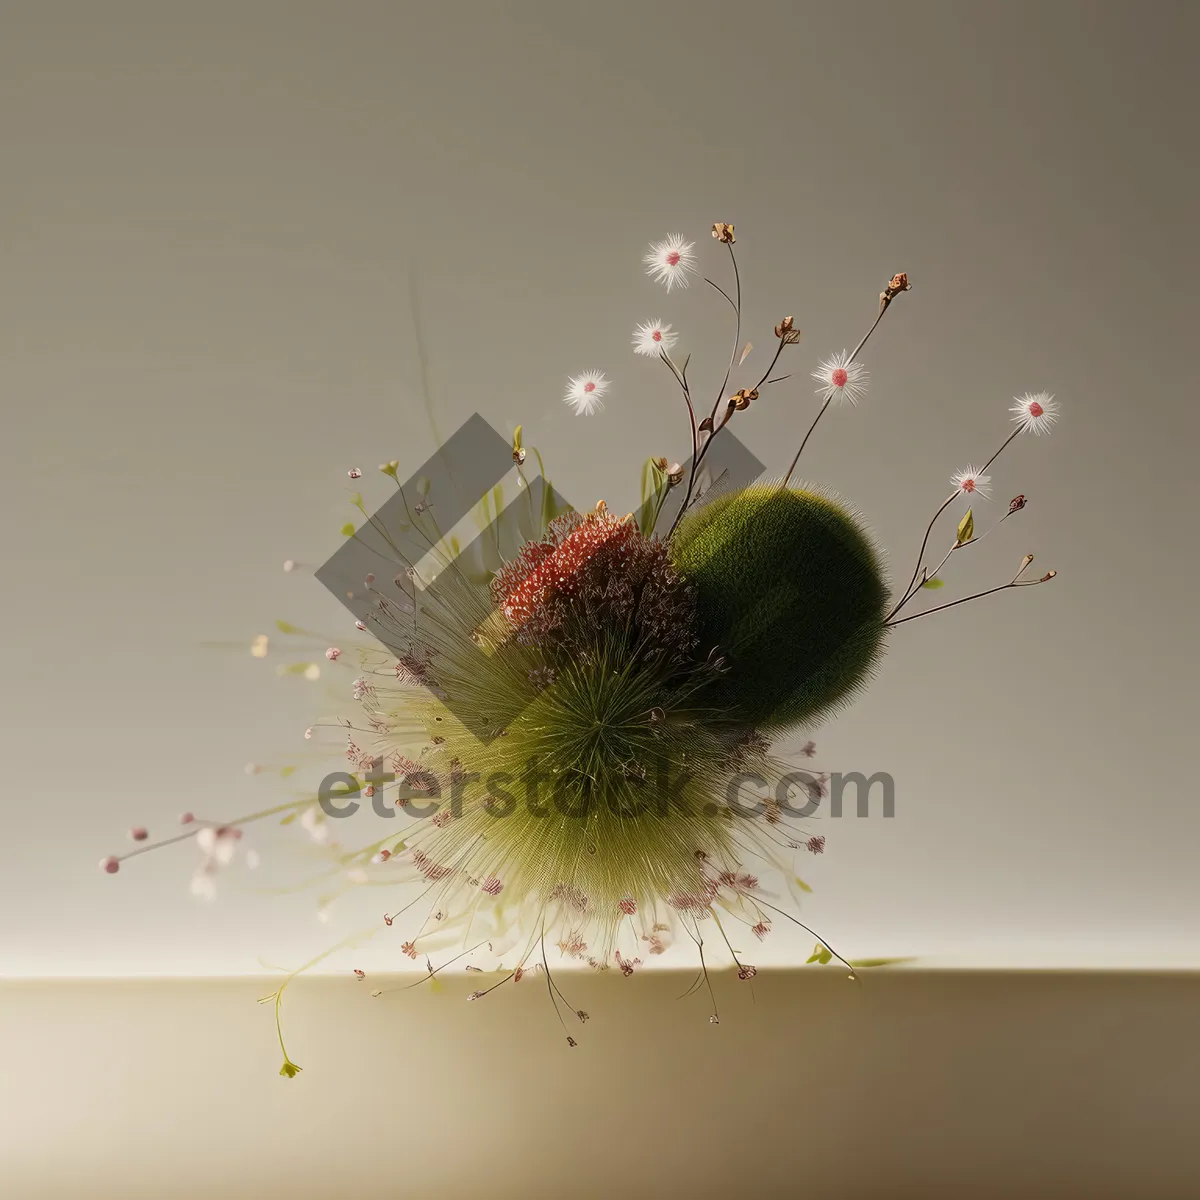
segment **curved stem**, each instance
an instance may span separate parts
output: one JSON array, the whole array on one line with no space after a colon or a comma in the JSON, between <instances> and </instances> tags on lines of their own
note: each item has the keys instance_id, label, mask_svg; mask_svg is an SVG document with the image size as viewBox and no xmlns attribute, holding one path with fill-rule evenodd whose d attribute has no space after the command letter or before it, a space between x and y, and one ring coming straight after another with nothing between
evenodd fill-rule
<instances>
[{"instance_id":1,"label":"curved stem","mask_svg":"<svg viewBox=\"0 0 1200 1200\"><path fill-rule=\"evenodd\" d=\"M885 625L910 598L914 592L917 579L932 530L938 519L955 498L958 492L952 492L936 511L927 528L917 557L917 561L912 577L901 598L885 617Z\"/></svg>"},{"instance_id":2,"label":"curved stem","mask_svg":"<svg viewBox=\"0 0 1200 1200\"><path fill-rule=\"evenodd\" d=\"M1021 585L1011 582L987 590L914 614L895 620L885 620L884 624L891 627L959 605L967 602L976 599Z\"/></svg>"},{"instance_id":3,"label":"curved stem","mask_svg":"<svg viewBox=\"0 0 1200 1200\"><path fill-rule=\"evenodd\" d=\"M885 617L885 623L891 620L914 596L918 587L917 580L920 574L924 556L933 527L937 520L958 494L955 490L935 513L926 531L911 580L900 599ZM1022 431L1021 426L1012 432L979 470L981 476ZM1001 522L1011 515L1010 511L1001 518ZM938 569L945 564L945 558Z\"/></svg>"},{"instance_id":4,"label":"curved stem","mask_svg":"<svg viewBox=\"0 0 1200 1200\"><path fill-rule=\"evenodd\" d=\"M830 391L817 415L809 428L796 453L782 482L781 486L786 488L808 441L820 420L828 408L833 398L833 392Z\"/></svg>"},{"instance_id":5,"label":"curved stem","mask_svg":"<svg viewBox=\"0 0 1200 1200\"><path fill-rule=\"evenodd\" d=\"M824 414L833 397L832 389L827 396L821 409L805 436L785 476L781 486L786 487L795 470L801 455L818 422ZM879 312L871 325L847 360L846 365L853 363L880 322L884 314L890 306L890 302L882 305Z\"/></svg>"},{"instance_id":6,"label":"curved stem","mask_svg":"<svg viewBox=\"0 0 1200 1200\"><path fill-rule=\"evenodd\" d=\"M891 627L950 608L1008 589L1037 586L1055 577L1053 572L1047 576L1036 580L1021 580L1020 576L1029 565L1025 563L1014 579L1006 583L935 607L894 621L885 620L884 624Z\"/></svg>"},{"instance_id":7,"label":"curved stem","mask_svg":"<svg viewBox=\"0 0 1200 1200\"><path fill-rule=\"evenodd\" d=\"M735 318L735 335L733 346L724 378L718 392L711 417L714 420L725 392L739 348L741 337L740 333L741 315L741 293L740 276L732 243L726 242L734 275L736 300L731 302L734 310Z\"/></svg>"}]
</instances>

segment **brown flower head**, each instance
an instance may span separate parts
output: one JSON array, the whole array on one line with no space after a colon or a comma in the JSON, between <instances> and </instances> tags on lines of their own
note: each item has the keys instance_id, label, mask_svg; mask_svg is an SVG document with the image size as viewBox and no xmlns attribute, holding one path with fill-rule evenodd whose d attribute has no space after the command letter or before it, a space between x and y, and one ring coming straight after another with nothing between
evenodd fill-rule
<instances>
[{"instance_id":1,"label":"brown flower head","mask_svg":"<svg viewBox=\"0 0 1200 1200\"><path fill-rule=\"evenodd\" d=\"M723 244L731 244L735 241L734 232L734 227L732 224L719 222L712 225L712 236Z\"/></svg>"},{"instance_id":2,"label":"brown flower head","mask_svg":"<svg viewBox=\"0 0 1200 1200\"><path fill-rule=\"evenodd\" d=\"M886 308L897 295L904 291L912 290L906 273L902 272L893 276L880 296L881 309Z\"/></svg>"},{"instance_id":3,"label":"brown flower head","mask_svg":"<svg viewBox=\"0 0 1200 1200\"><path fill-rule=\"evenodd\" d=\"M795 329L793 316L787 315L774 329L775 336L783 341L785 345L797 344L800 339L800 331Z\"/></svg>"}]
</instances>

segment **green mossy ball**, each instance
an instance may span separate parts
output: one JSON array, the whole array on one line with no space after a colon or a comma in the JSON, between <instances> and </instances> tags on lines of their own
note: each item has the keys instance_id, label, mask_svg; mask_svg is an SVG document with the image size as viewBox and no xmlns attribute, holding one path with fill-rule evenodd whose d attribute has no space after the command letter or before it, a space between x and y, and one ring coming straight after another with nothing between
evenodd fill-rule
<instances>
[{"instance_id":1,"label":"green mossy ball","mask_svg":"<svg viewBox=\"0 0 1200 1200\"><path fill-rule=\"evenodd\" d=\"M855 515L830 497L815 492L766 484L718 497L685 518L672 538L672 557L678 571L697 587L703 638L726 655L731 669L719 688L718 701L732 718L765 729L812 723L849 700L868 682L883 652L888 593L879 558Z\"/></svg>"}]
</instances>

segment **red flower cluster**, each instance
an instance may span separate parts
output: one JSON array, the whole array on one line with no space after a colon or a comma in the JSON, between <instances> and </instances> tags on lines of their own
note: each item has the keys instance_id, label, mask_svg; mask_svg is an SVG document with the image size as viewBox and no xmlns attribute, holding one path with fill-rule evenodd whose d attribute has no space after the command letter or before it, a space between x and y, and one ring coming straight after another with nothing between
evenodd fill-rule
<instances>
[{"instance_id":1,"label":"red flower cluster","mask_svg":"<svg viewBox=\"0 0 1200 1200\"><path fill-rule=\"evenodd\" d=\"M570 513L552 523L545 539L525 545L515 559L499 572L493 582L493 594L511 625L519 629L538 613L549 597L571 596L578 590L581 571L601 549L619 552L640 537L636 525L630 520L621 521L604 510L586 514Z\"/></svg>"}]
</instances>

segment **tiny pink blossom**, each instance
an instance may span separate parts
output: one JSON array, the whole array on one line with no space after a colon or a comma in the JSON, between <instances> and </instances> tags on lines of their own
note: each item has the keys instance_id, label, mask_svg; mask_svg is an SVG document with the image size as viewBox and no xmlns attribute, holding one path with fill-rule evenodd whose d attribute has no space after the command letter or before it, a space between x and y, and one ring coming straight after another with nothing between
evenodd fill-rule
<instances>
[{"instance_id":1,"label":"tiny pink blossom","mask_svg":"<svg viewBox=\"0 0 1200 1200\"><path fill-rule=\"evenodd\" d=\"M148 831L143 827L134 827L129 830L129 836L131 840L138 842L146 840L148 836Z\"/></svg>"},{"instance_id":2,"label":"tiny pink blossom","mask_svg":"<svg viewBox=\"0 0 1200 1200\"><path fill-rule=\"evenodd\" d=\"M331 646L325 650L325 657L330 661L335 661L341 656L341 650L337 647L333 647Z\"/></svg>"},{"instance_id":3,"label":"tiny pink blossom","mask_svg":"<svg viewBox=\"0 0 1200 1200\"><path fill-rule=\"evenodd\" d=\"M101 860L100 864L100 869L106 873L110 874L114 874L118 872L120 867L120 860L115 856L109 856Z\"/></svg>"}]
</instances>

